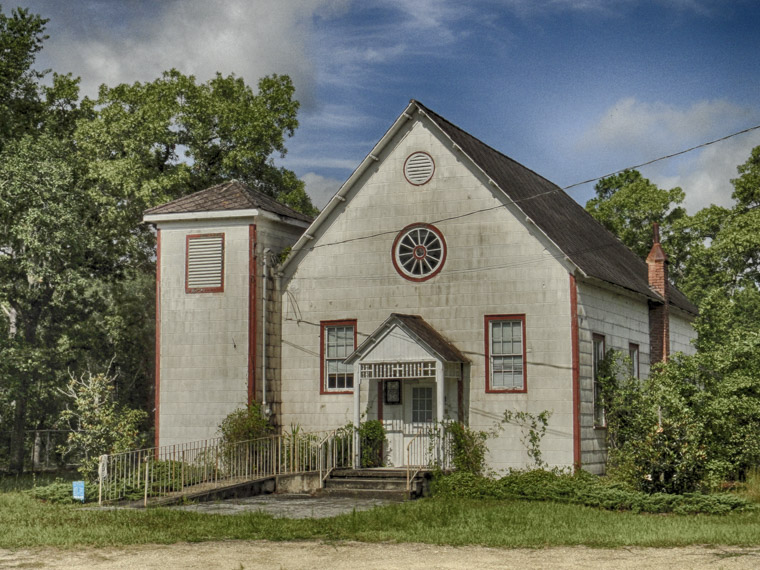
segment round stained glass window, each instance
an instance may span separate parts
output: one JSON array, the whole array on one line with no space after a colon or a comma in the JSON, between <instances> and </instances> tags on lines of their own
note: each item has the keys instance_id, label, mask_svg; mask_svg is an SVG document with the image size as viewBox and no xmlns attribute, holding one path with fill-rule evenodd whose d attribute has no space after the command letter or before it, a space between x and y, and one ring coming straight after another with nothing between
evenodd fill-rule
<instances>
[{"instance_id":1,"label":"round stained glass window","mask_svg":"<svg viewBox=\"0 0 760 570\"><path fill-rule=\"evenodd\" d=\"M399 274L406 279L414 281L422 281L432 278L442 269L446 256L446 244L443 236L439 230L430 224L414 224L405 228L399 233L394 241L392 255L394 265Z\"/></svg>"}]
</instances>

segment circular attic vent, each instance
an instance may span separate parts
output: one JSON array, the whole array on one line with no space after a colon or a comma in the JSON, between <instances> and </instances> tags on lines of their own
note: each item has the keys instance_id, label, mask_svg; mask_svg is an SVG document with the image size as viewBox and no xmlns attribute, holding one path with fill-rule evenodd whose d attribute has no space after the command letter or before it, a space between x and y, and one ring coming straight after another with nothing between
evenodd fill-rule
<instances>
[{"instance_id":1,"label":"circular attic vent","mask_svg":"<svg viewBox=\"0 0 760 570\"><path fill-rule=\"evenodd\" d=\"M414 185L422 185L428 182L432 177L435 169L435 165L431 156L424 152L415 152L406 159L404 166L404 175L409 182Z\"/></svg>"},{"instance_id":2,"label":"circular attic vent","mask_svg":"<svg viewBox=\"0 0 760 570\"><path fill-rule=\"evenodd\" d=\"M399 274L406 279L413 281L424 281L431 278L439 273L443 267L446 257L446 244L443 236L439 230L430 224L414 224L403 229L397 236L393 245L392 257L394 266Z\"/></svg>"}]
</instances>

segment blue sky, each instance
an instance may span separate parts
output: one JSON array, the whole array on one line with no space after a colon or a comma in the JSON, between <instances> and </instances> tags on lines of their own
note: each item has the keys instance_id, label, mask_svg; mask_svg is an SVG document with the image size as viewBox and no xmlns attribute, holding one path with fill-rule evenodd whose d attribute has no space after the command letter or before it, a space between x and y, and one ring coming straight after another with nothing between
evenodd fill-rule
<instances>
[{"instance_id":1,"label":"blue sky","mask_svg":"<svg viewBox=\"0 0 760 570\"><path fill-rule=\"evenodd\" d=\"M217 71L239 75L252 85L265 73L287 73L293 78L301 105L299 130L288 143L289 153L277 162L294 170L305 181L316 205L324 205L413 97L477 137L563 187L760 124L760 4L754 0L649 0L376 0L369 2L342 0L68 0L30 0L23 5L51 19L39 66L81 76L84 92L93 95L99 84L152 80L171 66L205 80ZM642 169L644 174L662 187L682 186L690 212L712 203L729 205L736 168L760 142L760 130ZM581 205L593 194L593 183L569 190Z\"/></svg>"}]
</instances>

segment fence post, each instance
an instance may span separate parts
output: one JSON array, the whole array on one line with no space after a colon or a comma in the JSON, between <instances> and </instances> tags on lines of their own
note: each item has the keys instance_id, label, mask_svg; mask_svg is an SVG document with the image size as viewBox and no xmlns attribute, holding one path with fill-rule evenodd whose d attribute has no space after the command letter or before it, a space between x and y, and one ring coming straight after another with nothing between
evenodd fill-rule
<instances>
[{"instance_id":1,"label":"fence post","mask_svg":"<svg viewBox=\"0 0 760 570\"><path fill-rule=\"evenodd\" d=\"M99 482L98 498L98 502L99 506L102 506L102 501L103 481L107 474L107 455L101 455L99 458L98 476Z\"/></svg>"},{"instance_id":2,"label":"fence post","mask_svg":"<svg viewBox=\"0 0 760 570\"><path fill-rule=\"evenodd\" d=\"M149 470L149 456L146 455L145 464L145 482L144 503L144 507L147 507L148 493Z\"/></svg>"}]
</instances>

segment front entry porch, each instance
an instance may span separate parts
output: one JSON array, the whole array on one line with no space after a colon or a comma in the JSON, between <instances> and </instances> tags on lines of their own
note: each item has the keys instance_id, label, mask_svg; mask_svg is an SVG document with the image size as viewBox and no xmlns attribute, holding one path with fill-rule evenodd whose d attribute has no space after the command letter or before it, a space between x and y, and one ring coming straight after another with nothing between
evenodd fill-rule
<instances>
[{"instance_id":1,"label":"front entry porch","mask_svg":"<svg viewBox=\"0 0 760 570\"><path fill-rule=\"evenodd\" d=\"M445 339L419 316L393 314L344 361L354 366L354 425L358 426L363 418L380 420L386 432L385 462L390 466L423 468L431 466L448 467L446 437L443 427L444 420L461 420L465 419L464 399L467 361L460 351ZM361 449L357 432L355 444L355 467L360 467ZM362 415L362 401L367 405Z\"/></svg>"}]
</instances>

